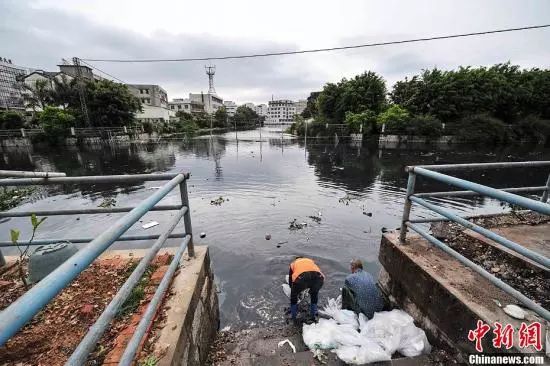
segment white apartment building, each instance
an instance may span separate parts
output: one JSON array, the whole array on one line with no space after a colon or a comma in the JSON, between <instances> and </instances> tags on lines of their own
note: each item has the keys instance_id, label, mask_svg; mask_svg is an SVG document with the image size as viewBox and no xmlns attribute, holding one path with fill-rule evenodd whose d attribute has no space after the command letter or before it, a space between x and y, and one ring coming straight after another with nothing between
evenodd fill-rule
<instances>
[{"instance_id":1,"label":"white apartment building","mask_svg":"<svg viewBox=\"0 0 550 366\"><path fill-rule=\"evenodd\" d=\"M289 100L273 100L268 102L267 120L266 120L265 124L278 125L282 125L287 124L289 125L293 123L293 118L296 113L296 108L293 101Z\"/></svg>"},{"instance_id":2,"label":"white apartment building","mask_svg":"<svg viewBox=\"0 0 550 366\"><path fill-rule=\"evenodd\" d=\"M266 117L267 119L268 113L268 108L266 104L260 104L256 106L255 105L254 111L260 116Z\"/></svg>"},{"instance_id":3,"label":"white apartment building","mask_svg":"<svg viewBox=\"0 0 550 366\"><path fill-rule=\"evenodd\" d=\"M223 99L218 96L214 94L194 93L189 93L189 99L193 102L198 102L203 104L205 112L209 114L215 113L219 108L223 107Z\"/></svg>"},{"instance_id":4,"label":"white apartment building","mask_svg":"<svg viewBox=\"0 0 550 366\"><path fill-rule=\"evenodd\" d=\"M180 111L188 113L198 113L205 112L204 107L202 103L192 101L187 98L176 98L168 103L168 108L175 113Z\"/></svg>"},{"instance_id":5,"label":"white apartment building","mask_svg":"<svg viewBox=\"0 0 550 366\"><path fill-rule=\"evenodd\" d=\"M171 116L172 118L176 113L168 108L168 98L167 93L163 88L158 85L144 84L127 84L128 87L131 93L141 101L143 111L136 113L136 120L140 122L151 122L155 123L162 122L169 122Z\"/></svg>"},{"instance_id":6,"label":"white apartment building","mask_svg":"<svg viewBox=\"0 0 550 366\"><path fill-rule=\"evenodd\" d=\"M307 100L303 99L301 100L296 101L298 102L294 102L294 104L296 108L296 114L301 114L305 109L307 105Z\"/></svg>"},{"instance_id":7,"label":"white apartment building","mask_svg":"<svg viewBox=\"0 0 550 366\"><path fill-rule=\"evenodd\" d=\"M238 107L236 103L232 101L224 101L223 103L225 108L228 115L229 116L234 116Z\"/></svg>"}]
</instances>

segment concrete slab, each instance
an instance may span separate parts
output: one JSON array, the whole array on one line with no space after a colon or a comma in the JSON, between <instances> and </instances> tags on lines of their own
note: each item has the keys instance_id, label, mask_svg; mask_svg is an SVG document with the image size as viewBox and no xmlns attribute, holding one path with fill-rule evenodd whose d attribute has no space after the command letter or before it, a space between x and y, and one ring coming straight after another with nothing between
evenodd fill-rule
<instances>
[{"instance_id":1,"label":"concrete slab","mask_svg":"<svg viewBox=\"0 0 550 366\"><path fill-rule=\"evenodd\" d=\"M524 247L550 258L550 222L536 225L517 225L493 228L489 230L508 239L520 244ZM479 240L523 261L542 270L549 271L545 267L528 258L493 241L467 228L463 233L474 239Z\"/></svg>"},{"instance_id":2,"label":"concrete slab","mask_svg":"<svg viewBox=\"0 0 550 366\"><path fill-rule=\"evenodd\" d=\"M493 300L498 300L502 304L514 304L518 302L509 295L441 250L435 247L419 236L410 235L405 246L398 244L398 233L385 233L382 239L379 258L384 268L379 280L382 290L394 304L406 310L428 334L431 342L458 350L465 356L476 352L474 344L467 339L468 331L475 329L477 320L481 320L492 325L497 321L503 324L511 324L515 330L515 347L507 351L529 353L535 350L516 348L519 343L518 330L522 322L507 315ZM482 339L485 352L507 352L506 350L492 348L492 335ZM535 313L528 311L526 322L542 321Z\"/></svg>"}]
</instances>

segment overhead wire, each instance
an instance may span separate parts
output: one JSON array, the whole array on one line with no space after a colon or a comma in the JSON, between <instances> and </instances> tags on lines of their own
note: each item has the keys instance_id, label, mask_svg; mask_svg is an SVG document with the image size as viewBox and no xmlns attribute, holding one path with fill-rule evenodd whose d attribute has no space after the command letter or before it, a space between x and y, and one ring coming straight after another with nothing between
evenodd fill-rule
<instances>
[{"instance_id":1,"label":"overhead wire","mask_svg":"<svg viewBox=\"0 0 550 366\"><path fill-rule=\"evenodd\" d=\"M409 39L392 41L379 42L345 46L324 48L290 51L272 52L251 54L222 56L182 58L154 59L112 59L90 58L85 58L80 60L92 62L129 63L144 63L167 62L183 62L202 61L225 60L237 59L254 58L314 53L325 52L374 47L401 44L414 43L438 40L477 36L537 29L549 28L550 24L545 24L541 25L527 26L513 28L509 28L476 32L427 37Z\"/></svg>"}]
</instances>

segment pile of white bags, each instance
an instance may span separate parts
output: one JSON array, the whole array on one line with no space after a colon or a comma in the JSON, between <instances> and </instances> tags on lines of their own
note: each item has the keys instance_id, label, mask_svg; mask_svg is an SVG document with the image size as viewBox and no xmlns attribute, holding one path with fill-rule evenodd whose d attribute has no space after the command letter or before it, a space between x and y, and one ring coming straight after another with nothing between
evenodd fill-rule
<instances>
[{"instance_id":1,"label":"pile of white bags","mask_svg":"<svg viewBox=\"0 0 550 366\"><path fill-rule=\"evenodd\" d=\"M424 331L414 325L412 317L402 310L394 310L375 313L373 319L369 320L361 313L358 317L354 312L340 309L342 300L338 299L329 299L328 305L319 312L331 319L320 319L318 323L314 323L310 325L303 324L303 341L311 350L318 349L331 349L343 361L350 364L362 364L390 360L393 353L397 351L405 356L410 357L429 353L431 348Z\"/></svg>"}]
</instances>

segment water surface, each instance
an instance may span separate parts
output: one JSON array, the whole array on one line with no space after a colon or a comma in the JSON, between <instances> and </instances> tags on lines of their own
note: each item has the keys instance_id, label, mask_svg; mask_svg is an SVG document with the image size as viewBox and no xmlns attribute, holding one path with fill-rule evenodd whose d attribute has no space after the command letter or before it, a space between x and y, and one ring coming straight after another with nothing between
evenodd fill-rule
<instances>
[{"instance_id":1,"label":"water surface","mask_svg":"<svg viewBox=\"0 0 550 366\"><path fill-rule=\"evenodd\" d=\"M34 147L3 149L0 169L64 171L69 175L99 175L190 171L189 191L194 233L206 232L206 239L195 239L197 245L209 244L220 293L222 325L251 326L283 320L283 307L288 303L280 288L289 263L297 255L306 255L316 259L327 278L320 299L336 295L348 270L348 262L356 256L364 260L368 271L376 275L380 268L377 258L382 228L393 229L399 226L407 177L403 167L414 164L453 163L550 159L550 150L538 147L528 146L481 150L468 147L437 148L426 146L396 149L333 141L321 142L309 138L308 143L289 138L281 139L278 128L264 128L260 140L260 131L238 132L238 143L233 132L220 136L198 138L189 142L173 141L150 144L127 144L39 149ZM96 207L106 198L114 198L118 206L132 206L151 194L162 182L148 182L144 184L109 185L76 185L46 188L36 200L20 206L15 210ZM40 228L37 237L90 237L102 232L120 214L71 217L50 216ZM500 170L492 174L462 172L458 175L496 187L544 184L548 173L543 170L523 171ZM476 198L434 199L439 204L464 214L501 211L507 209L490 199ZM129 230L128 234L152 234L169 221L171 212L152 212ZM8 240L10 227L21 229L23 239L29 236L28 218L16 218L0 224L1 240ZM448 190L444 185L418 179L418 191ZM152 242L126 242L114 244L113 248L146 247ZM179 192L173 191L161 204L179 204ZM295 220L308 226L301 230L289 230L289 222ZM162 224L147 231L140 226L151 220ZM211 201L221 196L227 201L218 206L211 205ZM415 209L416 216L427 217L432 215L421 209ZM308 216L321 216L319 223ZM178 245L177 241L171 240L168 245ZM271 240L265 240L265 234L271 234Z\"/></svg>"}]
</instances>

